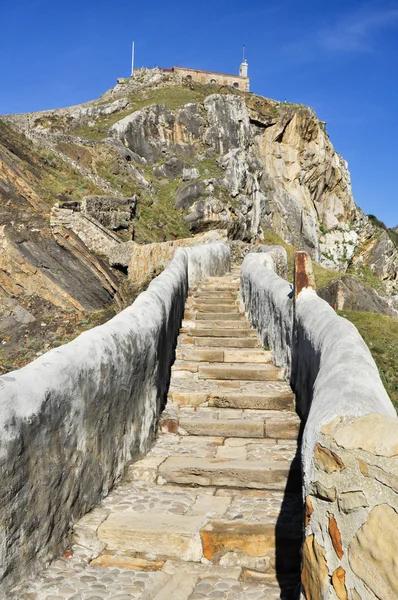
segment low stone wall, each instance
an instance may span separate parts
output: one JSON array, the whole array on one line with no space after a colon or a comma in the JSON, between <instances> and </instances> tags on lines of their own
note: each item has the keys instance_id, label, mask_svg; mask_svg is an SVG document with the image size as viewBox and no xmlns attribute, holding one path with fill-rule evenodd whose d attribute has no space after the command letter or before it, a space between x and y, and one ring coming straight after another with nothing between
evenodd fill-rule
<instances>
[{"instance_id":1,"label":"low stone wall","mask_svg":"<svg viewBox=\"0 0 398 600\"><path fill-rule=\"evenodd\" d=\"M84 333L68 344L50 351L25 367L1 377L0 446L1 481L0 498L0 596L4 597L9 587L54 557L67 545L70 523L88 511L104 497L122 474L125 463L147 451L154 437L159 413L165 403L176 341L183 314L189 278L194 281L209 274L222 274L229 269L229 248L223 244L211 244L189 250L179 249L171 263L128 308L103 325Z\"/></svg>"},{"instance_id":2,"label":"low stone wall","mask_svg":"<svg viewBox=\"0 0 398 600\"><path fill-rule=\"evenodd\" d=\"M94 218L80 211L60 207L56 205L51 209L50 222L54 234L63 228L72 230L84 243L90 251L108 256L114 248L118 248L122 241L114 234L106 228Z\"/></svg>"},{"instance_id":3,"label":"low stone wall","mask_svg":"<svg viewBox=\"0 0 398 600\"><path fill-rule=\"evenodd\" d=\"M196 246L214 241L226 241L227 235L225 231L213 230L194 237L181 239L159 243L155 243L143 245L136 245L131 248L131 253L128 270L129 279L135 284L140 285L153 276L153 274L163 269L168 265L174 254L177 248Z\"/></svg>"},{"instance_id":4,"label":"low stone wall","mask_svg":"<svg viewBox=\"0 0 398 600\"><path fill-rule=\"evenodd\" d=\"M243 262L241 278L242 296L247 311L265 343L271 347L276 364L285 368L296 395L297 409L305 424L302 442L303 494L306 506L306 523L302 571L303 594L306 599L390 599L397 597L398 574L395 559L398 548L398 540L389 534L388 521L398 523L398 422L395 411L382 384L377 368L365 343L354 326L340 316L311 289L307 288L295 295L290 284L264 265L267 260L259 254L249 254Z\"/></svg>"}]
</instances>

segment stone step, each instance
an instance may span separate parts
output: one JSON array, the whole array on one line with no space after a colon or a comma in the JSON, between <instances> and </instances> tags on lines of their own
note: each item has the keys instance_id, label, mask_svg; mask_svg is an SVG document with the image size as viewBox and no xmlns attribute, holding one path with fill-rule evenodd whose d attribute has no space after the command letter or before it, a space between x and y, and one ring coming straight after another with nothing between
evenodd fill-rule
<instances>
[{"instance_id":1,"label":"stone step","mask_svg":"<svg viewBox=\"0 0 398 600\"><path fill-rule=\"evenodd\" d=\"M202 312L198 313L196 312L190 311L190 315L194 316L196 321L207 320L211 321L214 320L220 321L223 320L229 321L234 320L234 321L245 320L245 314L237 312L231 313L208 313Z\"/></svg>"},{"instance_id":2,"label":"stone step","mask_svg":"<svg viewBox=\"0 0 398 600\"><path fill-rule=\"evenodd\" d=\"M236 568L242 566L253 569L258 573L274 574L277 568L278 573L290 574L299 572L299 553L302 537L300 519L296 518L301 511L301 500L298 494L288 494L284 502L284 511L278 521L271 511L263 511L263 516L252 522L240 519L210 517L211 512L233 514L239 506L239 500L233 500L237 505L235 509L228 512L231 496L202 495L191 514L172 514L165 512L141 512L128 509L112 512L99 527L97 533L98 542L106 546L103 555L92 561L92 567L142 568L142 564L156 571L163 568L167 562L179 559L178 572L184 573L184 562L190 564L191 574L199 571L194 568L195 562L200 572L204 567L203 562L212 563L214 570L207 574L216 577L223 568L215 565L225 565L229 567L229 577L243 575L241 571L236 572ZM262 495L251 503L254 509L255 502L268 498ZM271 493L269 500L281 501ZM246 572L245 579L250 578L250 573ZM159 600L169 596L160 595ZM177 595L169 598L181 598Z\"/></svg>"},{"instance_id":3,"label":"stone step","mask_svg":"<svg viewBox=\"0 0 398 600\"><path fill-rule=\"evenodd\" d=\"M231 488L246 488L285 491L283 490L298 491L300 484L300 466L297 460L293 464L283 461L259 461L207 458L179 457L169 457L158 468L159 476L168 483L205 486L215 486Z\"/></svg>"},{"instance_id":4,"label":"stone step","mask_svg":"<svg viewBox=\"0 0 398 600\"><path fill-rule=\"evenodd\" d=\"M259 572L273 573L277 569L278 573L291 574L299 572L299 562L298 558L302 540L301 528L296 525L291 525L287 522L278 523L277 528L275 522L265 523L251 523L241 520L228 520L212 521L202 528L200 533L202 541L204 557L210 561L220 561L225 555L233 552L240 564L250 566ZM275 556L277 547L278 557ZM300 510L300 504L296 507Z\"/></svg>"},{"instance_id":5,"label":"stone step","mask_svg":"<svg viewBox=\"0 0 398 600\"><path fill-rule=\"evenodd\" d=\"M253 330L250 323L247 321L241 320L243 321L235 320L230 321L224 320L204 321L198 320L200 321L195 321L195 328L200 329L212 328L233 329L242 329Z\"/></svg>"},{"instance_id":6,"label":"stone step","mask_svg":"<svg viewBox=\"0 0 398 600\"><path fill-rule=\"evenodd\" d=\"M192 310L196 311L199 313L240 313L240 310L237 304L232 305L214 304L210 304L194 303L192 306Z\"/></svg>"},{"instance_id":7,"label":"stone step","mask_svg":"<svg viewBox=\"0 0 398 600\"><path fill-rule=\"evenodd\" d=\"M180 417L176 424L176 428L182 428L182 430L190 435L220 437L245 438L264 438L278 440L297 440L299 435L300 427L300 419L296 419L283 417L277 418L272 416L268 418L265 413L263 418L251 419L216 419L205 418L205 416L201 419L188 419Z\"/></svg>"},{"instance_id":8,"label":"stone step","mask_svg":"<svg viewBox=\"0 0 398 600\"><path fill-rule=\"evenodd\" d=\"M194 338L187 335L188 339L192 339L195 346L219 347L221 346L231 348L259 348L260 344L259 340L255 337L247 337L243 338L233 337L202 337L204 338L198 337ZM219 330L217 330L217 335L219 335Z\"/></svg>"},{"instance_id":9,"label":"stone step","mask_svg":"<svg viewBox=\"0 0 398 600\"><path fill-rule=\"evenodd\" d=\"M222 292L209 290L201 291L195 290L197 291L189 292L187 297L192 298L203 297L203 296L207 297L211 297L219 299L220 298L237 298L237 296L236 292L230 291Z\"/></svg>"},{"instance_id":10,"label":"stone step","mask_svg":"<svg viewBox=\"0 0 398 600\"><path fill-rule=\"evenodd\" d=\"M201 295L199 296L194 298L192 303L194 306L199 305L209 304L214 305L215 301L217 304L224 305L236 305L238 301L234 298L206 297L205 295Z\"/></svg>"},{"instance_id":11,"label":"stone step","mask_svg":"<svg viewBox=\"0 0 398 600\"><path fill-rule=\"evenodd\" d=\"M221 285L222 284L212 284L208 283L199 287L197 291L200 293L205 292L205 293L209 291L219 292L223 293L224 292L233 292L237 293L238 292L240 288L240 284L238 283L233 283Z\"/></svg>"},{"instance_id":12,"label":"stone step","mask_svg":"<svg viewBox=\"0 0 398 600\"><path fill-rule=\"evenodd\" d=\"M179 360L205 362L213 362L220 363L224 362L243 363L260 363L258 364L270 363L272 359L271 352L258 349L252 349L248 350L244 349L239 349L233 350L226 348L198 348L194 347L181 349L181 347L177 349L176 358Z\"/></svg>"},{"instance_id":13,"label":"stone step","mask_svg":"<svg viewBox=\"0 0 398 600\"><path fill-rule=\"evenodd\" d=\"M215 329L201 328L192 328L188 331L188 335L198 337L205 337L238 338L252 338L257 340L257 335L255 330L246 329L230 328L219 328Z\"/></svg>"},{"instance_id":14,"label":"stone step","mask_svg":"<svg viewBox=\"0 0 398 600\"><path fill-rule=\"evenodd\" d=\"M256 381L274 381L281 380L284 374L283 370L268 364L245 365L239 364L213 364L211 365L199 365L198 371L199 379L233 380Z\"/></svg>"},{"instance_id":15,"label":"stone step","mask_svg":"<svg viewBox=\"0 0 398 600\"><path fill-rule=\"evenodd\" d=\"M269 410L288 410L293 411L295 408L295 397L292 391L280 392L277 391L273 392L268 390L262 394L246 394L242 393L238 394L227 392L211 393L208 399L209 406L221 408L250 409Z\"/></svg>"},{"instance_id":16,"label":"stone step","mask_svg":"<svg viewBox=\"0 0 398 600\"><path fill-rule=\"evenodd\" d=\"M202 548L199 536L199 532L203 523L203 515L190 516L149 512L144 513L128 510L112 512L98 529L98 539L106 545L108 553L142 553L171 558L178 558L185 561L199 561L202 557Z\"/></svg>"}]
</instances>

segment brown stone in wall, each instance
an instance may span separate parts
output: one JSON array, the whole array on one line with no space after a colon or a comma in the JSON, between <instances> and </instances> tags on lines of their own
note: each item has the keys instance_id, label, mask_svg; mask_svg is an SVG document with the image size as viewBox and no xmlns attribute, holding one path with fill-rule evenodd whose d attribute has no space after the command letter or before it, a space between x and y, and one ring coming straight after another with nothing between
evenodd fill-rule
<instances>
[{"instance_id":1,"label":"brown stone in wall","mask_svg":"<svg viewBox=\"0 0 398 600\"><path fill-rule=\"evenodd\" d=\"M329 520L329 532L335 552L340 560L343 557L344 553L342 545L341 535L334 515L330 515Z\"/></svg>"},{"instance_id":2,"label":"brown stone in wall","mask_svg":"<svg viewBox=\"0 0 398 600\"><path fill-rule=\"evenodd\" d=\"M349 547L348 551L349 563L354 573L360 578L379 600L396 600L398 596L398 564L397 560L398 552L398 515L396 510L386 504L381 504L373 508L364 525L358 530Z\"/></svg>"},{"instance_id":3,"label":"brown stone in wall","mask_svg":"<svg viewBox=\"0 0 398 600\"><path fill-rule=\"evenodd\" d=\"M338 567L334 572L332 576L332 584L339 600L348 600L347 589L345 583L345 572L342 567Z\"/></svg>"},{"instance_id":4,"label":"brown stone in wall","mask_svg":"<svg viewBox=\"0 0 398 600\"><path fill-rule=\"evenodd\" d=\"M329 474L334 472L343 470L345 466L341 458L335 453L327 448L323 446L318 443L315 449L314 456L316 466L324 471Z\"/></svg>"},{"instance_id":5,"label":"brown stone in wall","mask_svg":"<svg viewBox=\"0 0 398 600\"><path fill-rule=\"evenodd\" d=\"M310 521L311 515L313 514L314 510L311 500L309 496L307 496L305 500L305 508L304 515L305 527L307 527Z\"/></svg>"},{"instance_id":6,"label":"brown stone in wall","mask_svg":"<svg viewBox=\"0 0 398 600\"><path fill-rule=\"evenodd\" d=\"M329 585L329 577L324 548L318 544L313 535L306 537L303 545L302 558L302 569L301 578L306 600L323 600L326 596Z\"/></svg>"}]
</instances>

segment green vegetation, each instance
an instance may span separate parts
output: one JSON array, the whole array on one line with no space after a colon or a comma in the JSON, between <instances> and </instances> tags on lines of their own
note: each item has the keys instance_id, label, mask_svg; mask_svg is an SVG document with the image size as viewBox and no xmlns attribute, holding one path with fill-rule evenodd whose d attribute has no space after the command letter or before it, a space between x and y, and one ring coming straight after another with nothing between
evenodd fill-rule
<instances>
[{"instance_id":1,"label":"green vegetation","mask_svg":"<svg viewBox=\"0 0 398 600\"><path fill-rule=\"evenodd\" d=\"M20 173L23 178L43 201L50 205L61 198L79 200L85 195L102 193L100 189L71 165L52 152L35 145L17 130L0 119L0 146L6 149L10 154L13 163L20 168Z\"/></svg>"},{"instance_id":2,"label":"green vegetation","mask_svg":"<svg viewBox=\"0 0 398 600\"><path fill-rule=\"evenodd\" d=\"M357 328L367 344L378 367L382 381L395 407L398 408L398 319L391 317L373 313L363 312L342 311L338 313L353 323Z\"/></svg>"},{"instance_id":3,"label":"green vegetation","mask_svg":"<svg viewBox=\"0 0 398 600\"><path fill-rule=\"evenodd\" d=\"M386 231L391 240L398 249L398 232L397 230L388 228L383 221L379 220L375 215L371 214L367 215L369 219L372 223L377 229Z\"/></svg>"},{"instance_id":4,"label":"green vegetation","mask_svg":"<svg viewBox=\"0 0 398 600\"><path fill-rule=\"evenodd\" d=\"M208 94L205 90L206 86L201 86L197 89L191 89L187 87L179 86L170 86L151 90L149 94L148 91L140 91L133 95L126 96L132 106L126 109L107 116L99 117L96 121L94 126L90 127L86 125L73 129L72 134L91 140L101 140L107 137L109 128L118 121L134 112L151 105L156 104L162 104L167 106L171 111L190 103L202 102Z\"/></svg>"},{"instance_id":5,"label":"green vegetation","mask_svg":"<svg viewBox=\"0 0 398 600\"><path fill-rule=\"evenodd\" d=\"M363 265L359 267L355 267L352 265L350 265L347 270L347 274L353 275L359 278L362 283L366 286L374 289L382 295L386 295L386 290L385 285L371 270L369 266Z\"/></svg>"},{"instance_id":6,"label":"green vegetation","mask_svg":"<svg viewBox=\"0 0 398 600\"><path fill-rule=\"evenodd\" d=\"M57 156L51 155L51 162L42 168L40 181L36 188L37 192L41 198L51 205L56 201L60 199L67 199L80 200L86 195L102 194L102 190L69 164Z\"/></svg>"},{"instance_id":7,"label":"green vegetation","mask_svg":"<svg viewBox=\"0 0 398 600\"><path fill-rule=\"evenodd\" d=\"M208 179L213 178L221 178L224 174L224 170L217 164L217 160L218 156L216 157L208 157L203 160L191 165L198 168L200 175L200 180Z\"/></svg>"},{"instance_id":8,"label":"green vegetation","mask_svg":"<svg viewBox=\"0 0 398 600\"><path fill-rule=\"evenodd\" d=\"M269 245L280 245L284 247L287 253L288 263L288 279L291 283L293 280L293 275L295 252L298 250L293 246L285 242L275 233L267 229L263 229L264 237L264 244ZM333 281L341 277L341 272L325 268L313 261L313 267L316 284L318 288L326 287Z\"/></svg>"},{"instance_id":9,"label":"green vegetation","mask_svg":"<svg viewBox=\"0 0 398 600\"><path fill-rule=\"evenodd\" d=\"M141 196L137 208L138 218L135 223L135 242L140 243L161 242L172 239L191 237L191 234L183 219L181 214L175 207L174 203L176 191L182 184L180 179L165 182L153 179L152 184L155 190L155 197Z\"/></svg>"}]
</instances>

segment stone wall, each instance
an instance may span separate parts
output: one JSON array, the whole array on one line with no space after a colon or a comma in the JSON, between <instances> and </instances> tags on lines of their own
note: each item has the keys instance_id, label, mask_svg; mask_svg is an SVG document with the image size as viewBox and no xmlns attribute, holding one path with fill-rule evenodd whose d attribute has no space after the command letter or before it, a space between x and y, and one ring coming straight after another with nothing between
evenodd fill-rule
<instances>
[{"instance_id":1,"label":"stone wall","mask_svg":"<svg viewBox=\"0 0 398 600\"><path fill-rule=\"evenodd\" d=\"M60 552L67 545L70 523L88 511L104 497L122 474L126 462L146 452L154 438L159 411L165 405L176 340L183 314L189 278L193 281L210 273L222 275L229 267L229 248L223 244L210 244L188 250L178 249L171 263L128 308L103 325L82 334L68 344L50 351L25 367L0 377L1 400L0 423L0 464L2 485L0 491L0 596L4 598L9 587L41 566Z\"/></svg>"},{"instance_id":2,"label":"stone wall","mask_svg":"<svg viewBox=\"0 0 398 600\"><path fill-rule=\"evenodd\" d=\"M56 205L51 209L50 222L53 231L57 232L63 227L70 229L81 239L90 251L108 256L114 248L121 244L121 240L93 217L82 212L67 208L63 208Z\"/></svg>"},{"instance_id":3,"label":"stone wall","mask_svg":"<svg viewBox=\"0 0 398 600\"><path fill-rule=\"evenodd\" d=\"M204 85L213 84L224 86L236 87L242 91L250 91L250 79L247 77L242 77L238 75L219 73L180 67L174 67L173 70L177 77L178 78L190 78L195 81Z\"/></svg>"},{"instance_id":4,"label":"stone wall","mask_svg":"<svg viewBox=\"0 0 398 600\"><path fill-rule=\"evenodd\" d=\"M378 370L366 345L354 326L340 316L308 286L295 296L291 285L276 274L261 254L250 254L244 259L241 276L242 297L247 311L265 343L270 345L277 365L285 368L297 398L297 410L305 423L302 442L303 494L305 501L305 539L303 549L303 597L307 599L390 599L397 597L397 569L394 562L398 547L397 539L389 533L390 525L398 522L398 422L395 411L381 382Z\"/></svg>"},{"instance_id":5,"label":"stone wall","mask_svg":"<svg viewBox=\"0 0 398 600\"><path fill-rule=\"evenodd\" d=\"M134 284L140 285L152 277L154 273L164 269L170 261L178 247L187 247L196 246L211 241L226 241L227 235L225 231L218 231L214 230L189 238L181 239L159 243L148 244L140 246L138 244L129 249L130 257L128 270L129 278Z\"/></svg>"}]
</instances>

